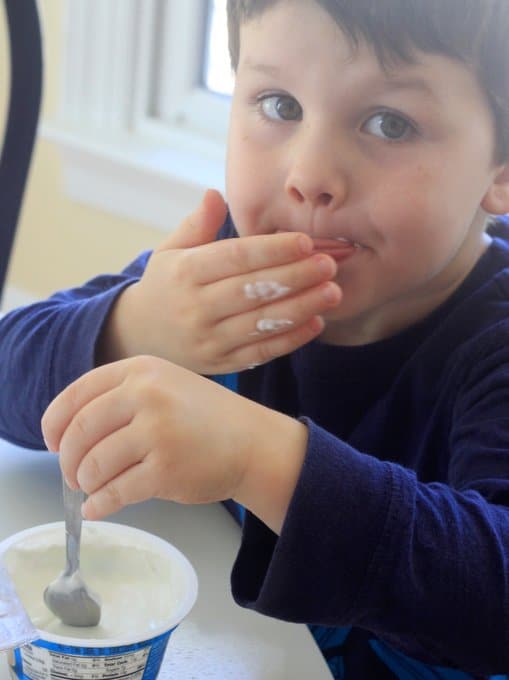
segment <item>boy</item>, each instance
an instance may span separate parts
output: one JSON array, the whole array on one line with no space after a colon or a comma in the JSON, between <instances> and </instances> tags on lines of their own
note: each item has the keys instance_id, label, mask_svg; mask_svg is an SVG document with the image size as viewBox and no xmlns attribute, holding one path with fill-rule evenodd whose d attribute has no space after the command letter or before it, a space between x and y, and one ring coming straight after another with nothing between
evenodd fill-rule
<instances>
[{"instance_id":1,"label":"boy","mask_svg":"<svg viewBox=\"0 0 509 680\"><path fill-rule=\"evenodd\" d=\"M241 547L231 577L237 602L272 616L309 624L336 678L466 678L494 676L509 671L509 222L495 218L509 212L509 80L507 76L509 9L505 0L245 0L228 2L231 58L236 72L227 167L228 217L214 242L227 210L219 194L208 192L199 210L150 257L146 253L117 277L107 276L10 315L2 321L3 360L0 423L3 435L25 445L41 446L38 419L50 401L41 423L48 449L58 451L66 479L90 495L82 511L91 520L152 496L192 504L232 498L247 509ZM237 394L202 376L238 374Z\"/></svg>"}]
</instances>

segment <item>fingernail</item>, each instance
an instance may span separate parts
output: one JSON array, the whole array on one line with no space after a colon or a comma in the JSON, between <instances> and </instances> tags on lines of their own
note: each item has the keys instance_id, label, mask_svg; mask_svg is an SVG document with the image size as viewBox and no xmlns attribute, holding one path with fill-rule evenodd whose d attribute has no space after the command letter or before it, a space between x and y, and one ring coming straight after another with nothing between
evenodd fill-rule
<instances>
[{"instance_id":1,"label":"fingernail","mask_svg":"<svg viewBox=\"0 0 509 680\"><path fill-rule=\"evenodd\" d=\"M66 484L70 489L75 490L79 490L79 484L72 482L69 481L67 477L64 476L64 479Z\"/></svg>"},{"instance_id":2,"label":"fingernail","mask_svg":"<svg viewBox=\"0 0 509 680\"><path fill-rule=\"evenodd\" d=\"M203 206L207 199L213 191L212 189L208 188L204 193L202 198L201 205L202 206Z\"/></svg>"},{"instance_id":3,"label":"fingernail","mask_svg":"<svg viewBox=\"0 0 509 680\"><path fill-rule=\"evenodd\" d=\"M335 286L331 285L326 285L322 292L324 298L327 302L331 303L335 303L339 301L340 297L339 291Z\"/></svg>"},{"instance_id":4,"label":"fingernail","mask_svg":"<svg viewBox=\"0 0 509 680\"><path fill-rule=\"evenodd\" d=\"M325 321L323 317L318 315L318 316L314 317L311 322L312 330L313 330L317 333L319 333L324 329L325 325Z\"/></svg>"},{"instance_id":5,"label":"fingernail","mask_svg":"<svg viewBox=\"0 0 509 680\"><path fill-rule=\"evenodd\" d=\"M313 243L311 239L307 236L305 235L301 235L298 240L298 244L300 249L303 254L310 254L313 250Z\"/></svg>"},{"instance_id":6,"label":"fingernail","mask_svg":"<svg viewBox=\"0 0 509 680\"><path fill-rule=\"evenodd\" d=\"M315 258L319 269L322 274L331 276L334 272L334 265L332 261L328 257L321 255L317 255Z\"/></svg>"}]
</instances>

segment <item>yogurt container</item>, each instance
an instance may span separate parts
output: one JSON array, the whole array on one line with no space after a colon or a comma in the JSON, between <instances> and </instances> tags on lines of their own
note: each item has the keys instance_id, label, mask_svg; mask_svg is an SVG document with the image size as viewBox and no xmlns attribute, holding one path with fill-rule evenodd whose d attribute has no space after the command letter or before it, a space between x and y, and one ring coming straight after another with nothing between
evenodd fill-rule
<instances>
[{"instance_id":1,"label":"yogurt container","mask_svg":"<svg viewBox=\"0 0 509 680\"><path fill-rule=\"evenodd\" d=\"M65 562L65 530L63 522L41 525L18 533L0 542L0 559L7 569L26 610L40 637L36 640L13 651L8 660L13 680L142 680L153 680L157 675L171 634L192 608L197 598L198 588L196 573L187 558L172 545L160 538L139 529L114 523L85 521L83 525L80 569L87 585L102 597L101 620L97 627L81 628L65 626L49 611L43 600L44 589L63 569Z\"/></svg>"}]
</instances>

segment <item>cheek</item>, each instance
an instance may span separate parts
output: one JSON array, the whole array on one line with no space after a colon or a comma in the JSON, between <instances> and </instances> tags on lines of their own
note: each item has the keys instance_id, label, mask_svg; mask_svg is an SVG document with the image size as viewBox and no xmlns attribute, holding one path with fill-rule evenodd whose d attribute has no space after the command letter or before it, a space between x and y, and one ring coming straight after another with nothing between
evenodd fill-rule
<instances>
[{"instance_id":1,"label":"cheek","mask_svg":"<svg viewBox=\"0 0 509 680\"><path fill-rule=\"evenodd\" d=\"M396 275L404 280L427 279L443 266L444 262L454 249L461 222L454 210L458 202L451 199L443 182L428 168L416 167L413 171L387 181L376 194L376 198L371 205L370 217L374 230L380 235L384 257Z\"/></svg>"},{"instance_id":2,"label":"cheek","mask_svg":"<svg viewBox=\"0 0 509 680\"><path fill-rule=\"evenodd\" d=\"M454 153L433 154L433 158L427 157L413 166L406 165L404 172L387 175L383 186L378 187L373 205L373 219L378 214L382 223L390 225L391 222L402 223L408 220L412 220L427 232L443 231L444 225L469 224L477 213L486 188L486 174L483 170L484 158L479 158L477 163L473 162L471 157L462 158L459 150L453 149Z\"/></svg>"},{"instance_id":3,"label":"cheek","mask_svg":"<svg viewBox=\"0 0 509 680\"><path fill-rule=\"evenodd\" d=\"M373 223L382 236L388 239L392 237L403 238L411 234L413 240L417 242L430 236L435 232L441 231L441 225L447 218L448 203L444 186L440 179L441 172L427 167L417 166L412 169L406 168L404 173L399 173L386 178L385 182L381 185L373 196L370 207L370 217Z\"/></svg>"},{"instance_id":4,"label":"cheek","mask_svg":"<svg viewBox=\"0 0 509 680\"><path fill-rule=\"evenodd\" d=\"M253 188L253 183L250 179L251 174L247 166L246 161L245 141L238 135L234 134L235 131L231 131L229 136L226 169L226 197L230 213L238 231L241 236L246 235L246 227L247 221L245 216L246 206Z\"/></svg>"},{"instance_id":5,"label":"cheek","mask_svg":"<svg viewBox=\"0 0 509 680\"><path fill-rule=\"evenodd\" d=\"M258 152L256 146L247 133L233 129L229 138L226 171L226 195L231 215L240 235L250 235L262 230L259 226L262 222L262 217L270 208L274 201L274 193L277 184L274 179L275 167L265 155Z\"/></svg>"}]
</instances>

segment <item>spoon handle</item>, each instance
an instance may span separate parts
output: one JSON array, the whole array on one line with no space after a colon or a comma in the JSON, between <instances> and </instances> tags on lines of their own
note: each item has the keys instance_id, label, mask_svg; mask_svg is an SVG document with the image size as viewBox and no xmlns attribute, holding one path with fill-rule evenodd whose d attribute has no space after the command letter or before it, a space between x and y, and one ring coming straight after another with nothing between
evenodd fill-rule
<instances>
[{"instance_id":1,"label":"spoon handle","mask_svg":"<svg viewBox=\"0 0 509 680\"><path fill-rule=\"evenodd\" d=\"M67 562L66 569L66 574L72 574L79 568L81 528L82 524L81 506L86 496L82 490L73 490L67 484L63 476L62 477L66 540L66 558Z\"/></svg>"}]
</instances>

